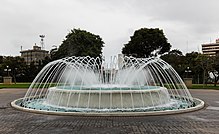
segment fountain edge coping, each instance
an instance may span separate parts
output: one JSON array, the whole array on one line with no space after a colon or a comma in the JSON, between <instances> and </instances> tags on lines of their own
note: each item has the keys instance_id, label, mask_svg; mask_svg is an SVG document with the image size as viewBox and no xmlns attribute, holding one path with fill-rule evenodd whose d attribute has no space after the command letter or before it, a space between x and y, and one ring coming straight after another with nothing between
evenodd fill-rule
<instances>
[{"instance_id":1,"label":"fountain edge coping","mask_svg":"<svg viewBox=\"0 0 219 134\"><path fill-rule=\"evenodd\" d=\"M200 102L195 107L185 108L187 109L170 110L162 111L138 112L116 112L106 113L102 113L88 112L90 113L82 112L60 112L52 111L38 110L26 108L16 105L16 102L24 98L20 98L11 102L11 106L16 109L23 111L34 113L43 114L54 115L75 116L145 116L162 115L167 115L174 114L185 113L195 111L202 109L205 105L204 101L201 101L203 100L197 98L193 98L195 102Z\"/></svg>"}]
</instances>

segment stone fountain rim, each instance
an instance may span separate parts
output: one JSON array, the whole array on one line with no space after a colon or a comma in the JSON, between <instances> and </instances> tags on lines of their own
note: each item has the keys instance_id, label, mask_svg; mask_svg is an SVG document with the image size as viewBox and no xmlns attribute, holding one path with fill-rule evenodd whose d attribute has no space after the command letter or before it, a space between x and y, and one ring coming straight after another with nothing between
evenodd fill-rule
<instances>
[{"instance_id":1,"label":"stone fountain rim","mask_svg":"<svg viewBox=\"0 0 219 134\"><path fill-rule=\"evenodd\" d=\"M174 110L158 111L140 112L112 112L106 113L88 112L90 113L82 112L61 112L41 110L31 109L19 106L20 105L16 105L16 101L17 102L23 99L22 97L11 102L11 106L16 109L27 112L42 114L54 115L71 116L122 116L146 116L163 115L167 115L174 114L185 113L195 111L202 109L205 105L204 101L201 101L203 100L197 98L193 98L194 102L199 103L194 107L190 107L190 108Z\"/></svg>"},{"instance_id":2,"label":"stone fountain rim","mask_svg":"<svg viewBox=\"0 0 219 134\"><path fill-rule=\"evenodd\" d=\"M168 89L164 87L160 87L152 89L147 89L135 90L130 90L132 89L128 90L121 90L123 89L119 90L121 89L117 90L83 90L85 89L81 90L75 90L77 89L71 90L64 90L60 88L55 87L51 87L47 89L49 90L53 90L63 92L63 91L66 92L82 93L130 93L130 92L131 91L131 93L138 93L151 92L156 92L161 90L165 90Z\"/></svg>"}]
</instances>

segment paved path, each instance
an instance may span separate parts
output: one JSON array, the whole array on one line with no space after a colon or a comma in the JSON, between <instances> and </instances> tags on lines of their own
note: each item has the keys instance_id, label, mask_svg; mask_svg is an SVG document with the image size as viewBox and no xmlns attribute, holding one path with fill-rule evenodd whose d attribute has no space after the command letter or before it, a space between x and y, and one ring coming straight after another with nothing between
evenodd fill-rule
<instances>
[{"instance_id":1,"label":"paved path","mask_svg":"<svg viewBox=\"0 0 219 134\"><path fill-rule=\"evenodd\" d=\"M207 106L203 109L198 111L187 113L171 115L156 116L134 117L86 117L64 116L47 115L30 113L26 112L19 111L15 109L10 107L9 103L13 100L18 98L23 97L26 91L25 89L0 89L0 134L50 134L87 133L91 134L93 133L114 134L118 133L121 134L134 133L138 134L143 133L151 133L160 134L169 133L176 134L183 133L190 134L188 133L203 134L219 134L219 90L191 90L192 95L205 101Z\"/></svg>"}]
</instances>

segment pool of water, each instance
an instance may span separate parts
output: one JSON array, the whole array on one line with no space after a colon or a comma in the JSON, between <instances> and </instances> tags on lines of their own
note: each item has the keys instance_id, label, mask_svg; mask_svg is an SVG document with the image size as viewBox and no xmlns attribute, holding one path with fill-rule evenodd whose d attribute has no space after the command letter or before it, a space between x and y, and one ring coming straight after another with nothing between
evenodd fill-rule
<instances>
[{"instance_id":1,"label":"pool of water","mask_svg":"<svg viewBox=\"0 0 219 134\"><path fill-rule=\"evenodd\" d=\"M67 107L61 107L50 105L44 103L44 99L34 99L27 102L26 101L25 107L31 109L47 111L64 112L100 112L140 112L157 111L175 110L181 109L185 109L190 107L195 104L189 103L187 102L189 101L177 100L172 98L170 102L166 104L159 105L154 107L155 106L148 107L130 108L119 109L117 108L105 108L101 109L97 108L87 108ZM19 102L18 100L17 105L23 106L23 105L20 100Z\"/></svg>"}]
</instances>

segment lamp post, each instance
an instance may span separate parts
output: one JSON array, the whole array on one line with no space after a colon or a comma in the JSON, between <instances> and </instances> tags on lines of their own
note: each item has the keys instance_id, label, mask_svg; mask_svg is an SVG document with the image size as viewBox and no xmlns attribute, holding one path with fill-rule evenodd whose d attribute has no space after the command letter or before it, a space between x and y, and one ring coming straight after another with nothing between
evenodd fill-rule
<instances>
[{"instance_id":1,"label":"lamp post","mask_svg":"<svg viewBox=\"0 0 219 134\"><path fill-rule=\"evenodd\" d=\"M14 81L16 85L16 77L17 69L19 68L14 68Z\"/></svg>"},{"instance_id":2,"label":"lamp post","mask_svg":"<svg viewBox=\"0 0 219 134\"><path fill-rule=\"evenodd\" d=\"M185 71L186 75L186 78L188 78L188 73L191 73L192 72L188 66Z\"/></svg>"},{"instance_id":3,"label":"lamp post","mask_svg":"<svg viewBox=\"0 0 219 134\"><path fill-rule=\"evenodd\" d=\"M11 70L8 65L7 67L6 65L6 69L3 70L6 72L7 72L7 76L10 76L9 73Z\"/></svg>"},{"instance_id":4,"label":"lamp post","mask_svg":"<svg viewBox=\"0 0 219 134\"><path fill-rule=\"evenodd\" d=\"M3 80L5 84L11 84L12 82L12 76L11 78L9 72L11 72L11 68L10 70L9 66L5 66L7 67L3 70L6 72L7 72L7 76L3 77Z\"/></svg>"},{"instance_id":5,"label":"lamp post","mask_svg":"<svg viewBox=\"0 0 219 134\"><path fill-rule=\"evenodd\" d=\"M192 78L188 78L188 73L191 73L192 72L188 66L185 70L186 76L186 78L184 78L184 81L187 87L190 88L192 87Z\"/></svg>"}]
</instances>

